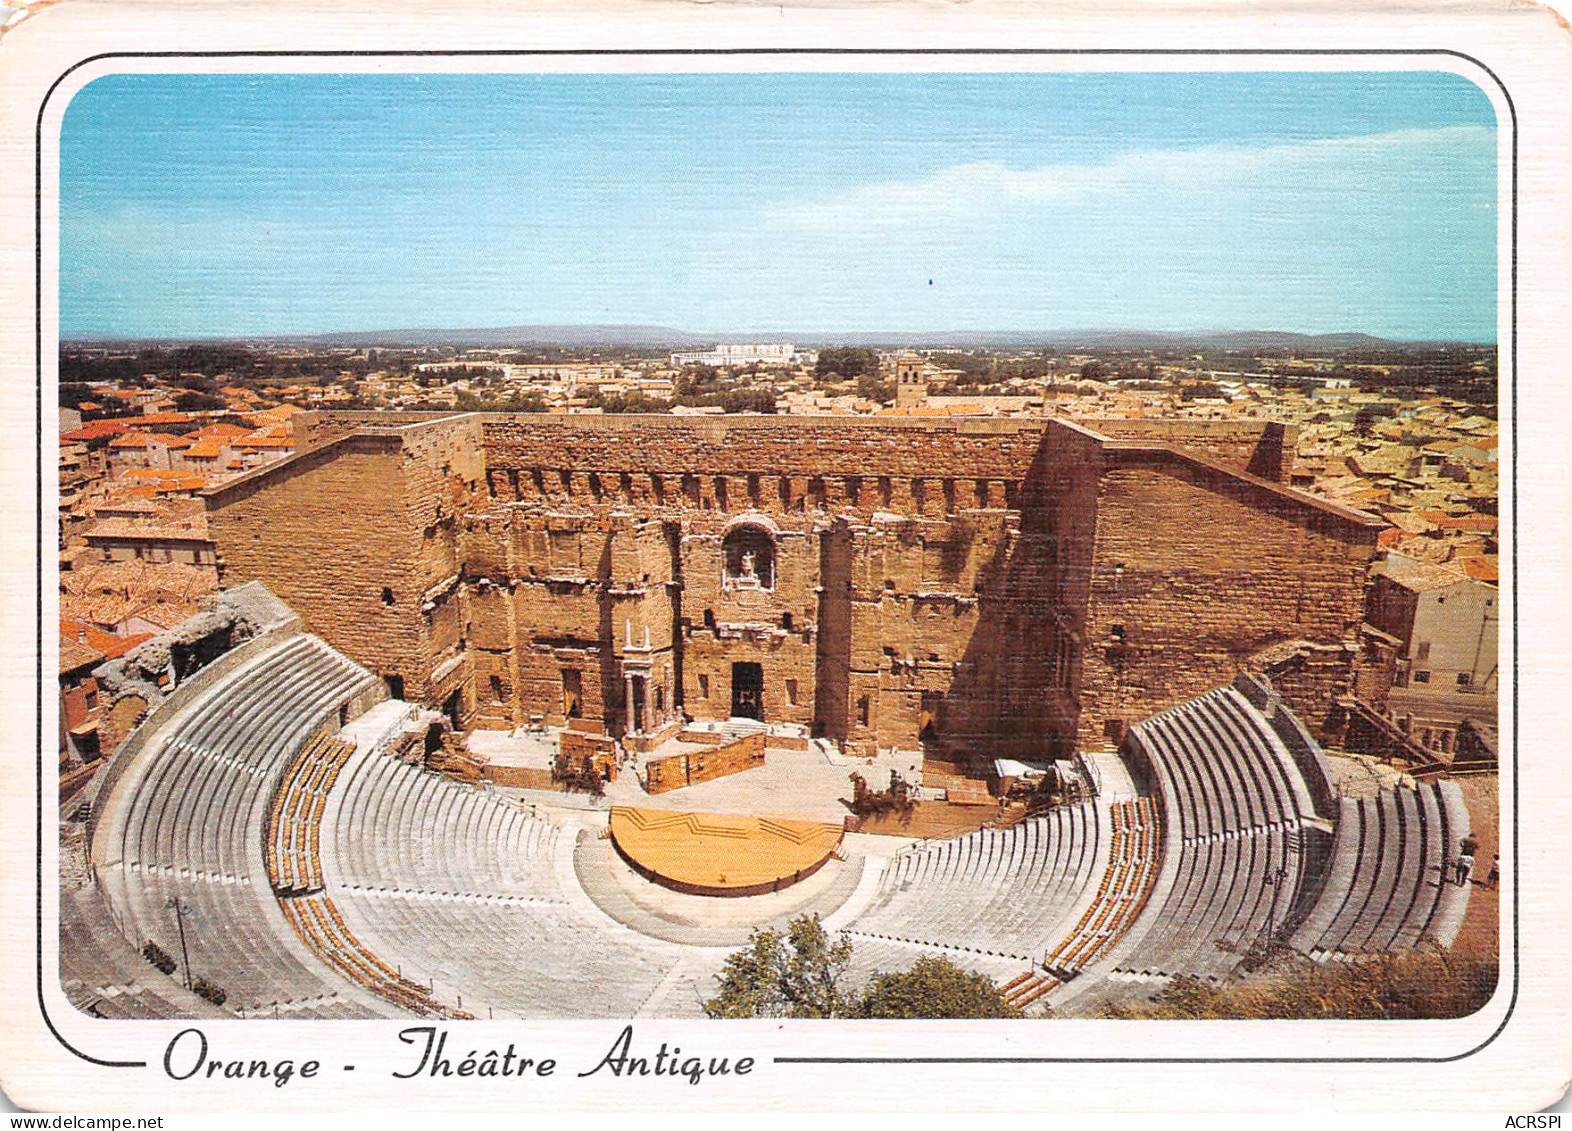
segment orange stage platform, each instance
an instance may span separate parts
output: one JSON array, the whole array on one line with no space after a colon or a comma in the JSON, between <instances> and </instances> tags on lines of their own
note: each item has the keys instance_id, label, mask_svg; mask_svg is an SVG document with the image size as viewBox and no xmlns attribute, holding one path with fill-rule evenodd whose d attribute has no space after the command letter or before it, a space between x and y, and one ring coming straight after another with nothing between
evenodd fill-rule
<instances>
[{"instance_id":1,"label":"orange stage platform","mask_svg":"<svg viewBox=\"0 0 1572 1131\"><path fill-rule=\"evenodd\" d=\"M646 809L618 806L611 810L610 825L613 842L621 856L644 877L676 891L702 895L747 896L783 889L816 872L829 858L844 834L840 825L775 819Z\"/></svg>"}]
</instances>

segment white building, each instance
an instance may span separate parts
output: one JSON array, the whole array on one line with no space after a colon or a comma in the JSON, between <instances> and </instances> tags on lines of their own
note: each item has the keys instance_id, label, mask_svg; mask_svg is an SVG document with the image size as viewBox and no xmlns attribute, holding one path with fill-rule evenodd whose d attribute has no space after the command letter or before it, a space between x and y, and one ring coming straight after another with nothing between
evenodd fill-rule
<instances>
[{"instance_id":1,"label":"white building","mask_svg":"<svg viewBox=\"0 0 1572 1131\"><path fill-rule=\"evenodd\" d=\"M1398 666L1396 685L1441 695L1472 692L1495 694L1498 674L1499 589L1450 569L1393 553L1375 570L1370 593L1369 621L1378 628L1400 639L1404 645Z\"/></svg>"},{"instance_id":2,"label":"white building","mask_svg":"<svg viewBox=\"0 0 1572 1131\"><path fill-rule=\"evenodd\" d=\"M671 365L703 364L719 367L735 367L757 364L767 366L788 366L800 364L813 364L817 359L817 354L811 351L799 352L792 343L723 343L707 350L671 353Z\"/></svg>"}]
</instances>

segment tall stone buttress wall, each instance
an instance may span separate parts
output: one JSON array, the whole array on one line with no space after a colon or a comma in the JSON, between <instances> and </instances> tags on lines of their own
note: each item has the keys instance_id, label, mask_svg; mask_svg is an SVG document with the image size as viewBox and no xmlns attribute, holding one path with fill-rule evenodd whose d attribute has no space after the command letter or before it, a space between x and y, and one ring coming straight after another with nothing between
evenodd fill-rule
<instances>
[{"instance_id":1,"label":"tall stone buttress wall","mask_svg":"<svg viewBox=\"0 0 1572 1131\"><path fill-rule=\"evenodd\" d=\"M1362 618L1365 579L1382 522L1291 492L1220 474L1200 462L1171 459L1159 453L1127 454L1112 462L1100 479L1082 669L1077 690L1080 709L1079 740L1083 745L1103 740L1109 723L1130 723L1229 681L1261 649L1289 639L1352 645Z\"/></svg>"},{"instance_id":2,"label":"tall stone buttress wall","mask_svg":"<svg viewBox=\"0 0 1572 1131\"><path fill-rule=\"evenodd\" d=\"M208 526L220 550L222 583L227 587L259 579L303 617L309 628L371 670L403 679L407 695L441 699L465 683L462 663L450 664L446 688L432 686L432 672L462 654L465 626L455 534L459 516L473 506L484 479L478 420L458 417L345 436L207 492Z\"/></svg>"},{"instance_id":3,"label":"tall stone buttress wall","mask_svg":"<svg viewBox=\"0 0 1572 1131\"><path fill-rule=\"evenodd\" d=\"M402 453L397 436L350 437L266 469L268 474L245 477L207 495L208 525L219 551L221 579L226 588L257 579L300 615L308 628L360 663L383 675L398 675L411 684L421 685L429 668L422 653L422 628L419 607L424 585L412 554L415 544L402 502Z\"/></svg>"}]
</instances>

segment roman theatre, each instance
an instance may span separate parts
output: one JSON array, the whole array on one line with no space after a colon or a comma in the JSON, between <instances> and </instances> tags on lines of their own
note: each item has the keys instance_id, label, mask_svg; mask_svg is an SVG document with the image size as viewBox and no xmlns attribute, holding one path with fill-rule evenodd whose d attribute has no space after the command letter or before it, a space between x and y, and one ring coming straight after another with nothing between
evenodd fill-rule
<instances>
[{"instance_id":1,"label":"roman theatre","mask_svg":"<svg viewBox=\"0 0 1572 1131\"><path fill-rule=\"evenodd\" d=\"M1350 790L1325 753L1353 711L1379 710L1391 674L1391 641L1363 624L1365 582L1383 523L1293 489L1294 430L1253 422L299 413L296 454L207 492L224 589L208 611L97 670L110 761L92 787L86 879L61 897L61 981L78 1007L105 1017L697 1017L727 954L761 927L813 912L855 942L855 974L898 969L929 953L990 975L1026 1011L1066 1014L1148 996L1180 974L1227 983L1264 944L1287 945L1319 961L1454 942L1469 894L1439 877L1471 819L1455 782L1425 779ZM913 823L852 814L853 773L876 791L899 779L918 802Z\"/></svg>"}]
</instances>

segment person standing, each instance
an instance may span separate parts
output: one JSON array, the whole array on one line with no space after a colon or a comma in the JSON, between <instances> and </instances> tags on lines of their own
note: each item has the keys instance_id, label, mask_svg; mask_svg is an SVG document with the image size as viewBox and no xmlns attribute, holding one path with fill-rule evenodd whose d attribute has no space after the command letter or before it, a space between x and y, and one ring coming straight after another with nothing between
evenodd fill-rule
<instances>
[{"instance_id":1,"label":"person standing","mask_svg":"<svg viewBox=\"0 0 1572 1131\"><path fill-rule=\"evenodd\" d=\"M1487 875L1486 884L1487 888L1491 890L1496 890L1499 884L1500 875L1499 854L1493 856L1491 867Z\"/></svg>"},{"instance_id":2,"label":"person standing","mask_svg":"<svg viewBox=\"0 0 1572 1131\"><path fill-rule=\"evenodd\" d=\"M1460 886L1464 882L1463 875L1463 857L1472 857L1476 846L1471 836L1463 839L1460 843L1459 856L1453 860L1451 866L1453 883Z\"/></svg>"},{"instance_id":3,"label":"person standing","mask_svg":"<svg viewBox=\"0 0 1572 1131\"><path fill-rule=\"evenodd\" d=\"M1459 858L1457 864L1457 871L1458 875L1457 886L1466 886L1469 881L1476 857L1466 851Z\"/></svg>"}]
</instances>

